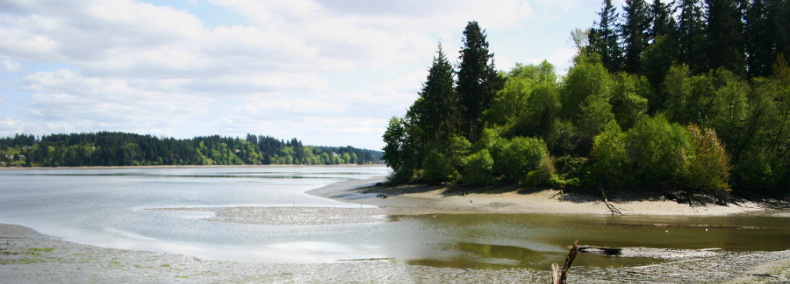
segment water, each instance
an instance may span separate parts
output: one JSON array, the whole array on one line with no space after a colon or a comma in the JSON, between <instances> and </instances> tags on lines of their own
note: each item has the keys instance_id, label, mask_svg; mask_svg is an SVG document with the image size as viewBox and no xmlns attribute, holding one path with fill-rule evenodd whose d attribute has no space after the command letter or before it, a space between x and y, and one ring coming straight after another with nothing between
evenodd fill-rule
<instances>
[{"instance_id":1,"label":"water","mask_svg":"<svg viewBox=\"0 0 790 284\"><path fill-rule=\"evenodd\" d=\"M606 247L636 247L686 249L720 248L730 250L751 250L770 251L790 249L790 222L785 218L757 217L659 217L613 216L503 215L488 214L389 216L380 223L368 224L295 226L266 226L202 221L197 218L211 216L206 212L143 210L148 208L177 207L276 206L360 207L309 195L303 192L334 183L386 175L389 171L384 167L323 167L266 167L102 169L67 169L0 171L0 222L27 226L45 234L61 237L68 241L105 247L186 254L213 259L276 262L326 262L363 259L390 259L397 262L445 267L494 268L525 267L547 269L551 262L562 262L568 246L578 239L581 244ZM651 258L614 258L581 253L575 264L596 267L649 264L658 261Z\"/></svg>"}]
</instances>

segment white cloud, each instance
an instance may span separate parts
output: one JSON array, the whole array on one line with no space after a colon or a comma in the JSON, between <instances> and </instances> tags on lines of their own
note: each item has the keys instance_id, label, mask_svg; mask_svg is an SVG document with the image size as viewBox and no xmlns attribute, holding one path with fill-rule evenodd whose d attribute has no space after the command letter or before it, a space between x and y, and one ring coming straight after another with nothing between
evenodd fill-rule
<instances>
[{"instance_id":1,"label":"white cloud","mask_svg":"<svg viewBox=\"0 0 790 284\"><path fill-rule=\"evenodd\" d=\"M455 61L463 27L472 19L486 29L500 31L522 27L526 21L536 17L532 5L522 0L365 1L361 0L208 0L246 18L251 25L208 27L200 18L184 9L149 4L136 0L41 1L7 0L0 3L0 69L11 73L25 97L11 100L20 103L14 120L2 120L6 127L30 131L85 131L108 130L187 136L202 134L242 135L247 132L284 137L296 137L316 144L337 145L350 144L378 148L389 117L401 114L415 100L426 75L438 40L442 40L451 61ZM354 73L377 72L377 77L365 82L355 78L339 80L332 76L341 72ZM567 51L558 50L546 57L561 70ZM497 65L501 69L522 58L498 56ZM199 5L195 0L170 5ZM544 0L566 2L579 2L587 0ZM345 87L344 83L371 87ZM48 69L34 69L43 63Z\"/></svg>"},{"instance_id":2,"label":"white cloud","mask_svg":"<svg viewBox=\"0 0 790 284\"><path fill-rule=\"evenodd\" d=\"M30 130L22 121L14 120L1 116L0 117L0 135L7 137L13 136L14 134L23 133Z\"/></svg>"},{"instance_id":3,"label":"white cloud","mask_svg":"<svg viewBox=\"0 0 790 284\"><path fill-rule=\"evenodd\" d=\"M131 88L125 80L92 78L83 76L77 72L65 69L54 72L39 72L24 78L21 88L33 93L30 97L29 106L23 111L26 115L49 123L76 122L88 122L89 126L112 130L131 129L148 129L166 126L172 127L204 112L212 99L175 93L166 93Z\"/></svg>"},{"instance_id":4,"label":"white cloud","mask_svg":"<svg viewBox=\"0 0 790 284\"><path fill-rule=\"evenodd\" d=\"M544 57L540 57L530 58L524 61L528 64L538 64L544 60L548 61L556 67L555 71L559 74L564 74L571 67L573 58L576 55L577 51L575 48L564 48L562 49L556 49L553 53L549 55Z\"/></svg>"},{"instance_id":5,"label":"white cloud","mask_svg":"<svg viewBox=\"0 0 790 284\"><path fill-rule=\"evenodd\" d=\"M11 72L19 72L21 69L21 63L10 60L3 60L1 61L0 62L0 69L1 67L4 71Z\"/></svg>"}]
</instances>

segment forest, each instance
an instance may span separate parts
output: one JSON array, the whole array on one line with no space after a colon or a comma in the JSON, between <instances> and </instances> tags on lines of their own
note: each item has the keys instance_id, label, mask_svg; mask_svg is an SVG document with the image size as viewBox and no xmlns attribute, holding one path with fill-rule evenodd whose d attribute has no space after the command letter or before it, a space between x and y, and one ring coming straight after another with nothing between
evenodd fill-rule
<instances>
[{"instance_id":1,"label":"forest","mask_svg":"<svg viewBox=\"0 0 790 284\"><path fill-rule=\"evenodd\" d=\"M39 166L43 167L74 166L138 166L161 165L226 165L265 164L322 165L351 164L374 164L381 163L382 152L351 147L304 146L296 137L289 141L280 140L267 136L257 136L249 134L245 139L224 137L217 135L180 139L116 132L99 132L95 133L56 134L40 136L18 134L13 137L0 138L0 163L5 166Z\"/></svg>"},{"instance_id":2,"label":"forest","mask_svg":"<svg viewBox=\"0 0 790 284\"><path fill-rule=\"evenodd\" d=\"M663 1L626 0L621 10L604 0L592 28L572 30L571 38L578 51L566 74L558 75L555 67L546 61L536 65L518 64L510 71L498 71L485 34L477 22L470 21L465 29L457 64L450 63L440 44L418 98L402 117L393 117L383 137L385 144L383 160L394 170L390 178L395 183L452 183L460 185L514 185L522 187L545 187L605 189L639 192L669 189L711 193L746 192L785 197L790 191L790 69L784 56L790 49L790 0L731 1L727 0L679 0L666 5Z\"/></svg>"}]
</instances>

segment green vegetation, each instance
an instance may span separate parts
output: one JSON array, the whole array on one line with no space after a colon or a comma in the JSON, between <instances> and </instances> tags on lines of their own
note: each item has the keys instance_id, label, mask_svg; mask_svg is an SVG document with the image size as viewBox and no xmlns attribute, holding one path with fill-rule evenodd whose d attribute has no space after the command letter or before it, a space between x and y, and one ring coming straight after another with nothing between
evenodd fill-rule
<instances>
[{"instance_id":1,"label":"green vegetation","mask_svg":"<svg viewBox=\"0 0 790 284\"><path fill-rule=\"evenodd\" d=\"M137 166L160 165L232 165L255 164L295 164L318 165L351 164L367 164L380 163L381 152L377 151L347 147L305 146L295 138L289 141L279 140L272 137L249 135L244 139L216 136L198 137L190 139L159 138L154 136L112 132L100 132L98 133L56 134L37 137L30 135L18 135L14 137L0 138L0 161L6 166L42 166L46 167L69 166Z\"/></svg>"},{"instance_id":2,"label":"green vegetation","mask_svg":"<svg viewBox=\"0 0 790 284\"><path fill-rule=\"evenodd\" d=\"M440 47L419 97L403 117L393 117L383 138L385 143L383 160L394 170L390 180L397 183L419 182L434 183L447 182L474 185L517 185L533 187L551 187L608 188L626 190L677 189L700 192L739 191L745 193L759 192L784 196L790 192L790 69L782 53L790 50L790 16L790 1L756 1L738 7L732 1L710 0L703 5L699 0L687 0L666 4L660 1L626 0L622 16L609 0L605 0L594 28L571 32L578 52L566 75L558 77L553 66L545 61L537 65L518 65L508 72L495 71L493 54L489 52L485 33L476 22L468 22L456 71Z\"/></svg>"},{"instance_id":3,"label":"green vegetation","mask_svg":"<svg viewBox=\"0 0 790 284\"><path fill-rule=\"evenodd\" d=\"M50 252L54 250L54 248L32 248L28 250L31 250L29 251L40 252Z\"/></svg>"}]
</instances>

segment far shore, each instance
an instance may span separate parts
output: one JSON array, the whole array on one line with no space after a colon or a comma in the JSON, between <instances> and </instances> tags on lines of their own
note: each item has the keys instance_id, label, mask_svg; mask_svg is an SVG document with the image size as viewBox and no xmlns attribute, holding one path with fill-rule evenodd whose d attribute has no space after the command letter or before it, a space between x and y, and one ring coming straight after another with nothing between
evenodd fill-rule
<instances>
[{"instance_id":1,"label":"far shore","mask_svg":"<svg viewBox=\"0 0 790 284\"><path fill-rule=\"evenodd\" d=\"M236 168L259 167L295 167L318 166L326 166L330 167L341 166L366 167L375 167L386 166L383 164L365 164L361 165L357 164L318 165L306 165L284 164L273 164L265 165L259 164L257 165L249 164L243 165L161 165L139 166L87 166L69 167L65 166L53 167L6 167L4 166L0 167L0 171L5 170L46 170L79 169L134 169L157 168L206 168L223 167Z\"/></svg>"}]
</instances>

